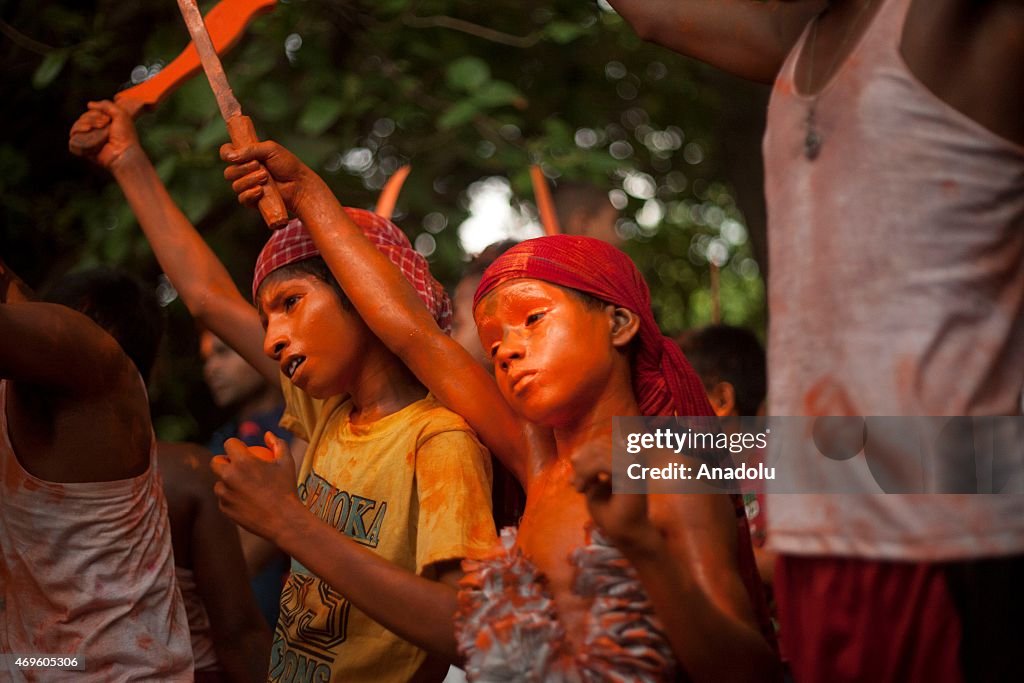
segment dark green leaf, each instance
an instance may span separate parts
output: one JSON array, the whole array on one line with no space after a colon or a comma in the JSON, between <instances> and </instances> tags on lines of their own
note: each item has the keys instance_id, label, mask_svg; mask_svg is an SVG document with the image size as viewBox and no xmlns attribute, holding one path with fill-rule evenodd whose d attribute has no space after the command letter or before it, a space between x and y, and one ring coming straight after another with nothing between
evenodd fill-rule
<instances>
[{"instance_id":1,"label":"dark green leaf","mask_svg":"<svg viewBox=\"0 0 1024 683\"><path fill-rule=\"evenodd\" d=\"M473 95L473 99L483 107L490 108L510 104L518 100L522 99L522 94L512 85L504 81L493 80L486 83Z\"/></svg>"},{"instance_id":2,"label":"dark green leaf","mask_svg":"<svg viewBox=\"0 0 1024 683\"><path fill-rule=\"evenodd\" d=\"M454 89L470 92L477 90L490 79L490 67L479 57L466 56L458 59L449 65L446 72L447 82Z\"/></svg>"},{"instance_id":3,"label":"dark green leaf","mask_svg":"<svg viewBox=\"0 0 1024 683\"><path fill-rule=\"evenodd\" d=\"M33 74L32 81L33 87L37 89L42 89L49 85L60 73L68 59L69 54L69 50L54 50L46 55Z\"/></svg>"},{"instance_id":4,"label":"dark green leaf","mask_svg":"<svg viewBox=\"0 0 1024 683\"><path fill-rule=\"evenodd\" d=\"M303 132L313 136L320 135L334 124L338 119L344 107L343 103L340 99L321 96L317 96L310 100L297 123L297 127Z\"/></svg>"},{"instance_id":5,"label":"dark green leaf","mask_svg":"<svg viewBox=\"0 0 1024 683\"><path fill-rule=\"evenodd\" d=\"M546 25L544 31L546 36L555 42L561 44L565 44L573 41L586 33L588 29L580 25L572 23L560 21L556 21Z\"/></svg>"},{"instance_id":6,"label":"dark green leaf","mask_svg":"<svg viewBox=\"0 0 1024 683\"><path fill-rule=\"evenodd\" d=\"M444 112L438 120L438 127L443 130L446 130L461 126L470 121L478 114L479 110L475 101L467 99L468 100L462 100L453 105Z\"/></svg>"}]
</instances>

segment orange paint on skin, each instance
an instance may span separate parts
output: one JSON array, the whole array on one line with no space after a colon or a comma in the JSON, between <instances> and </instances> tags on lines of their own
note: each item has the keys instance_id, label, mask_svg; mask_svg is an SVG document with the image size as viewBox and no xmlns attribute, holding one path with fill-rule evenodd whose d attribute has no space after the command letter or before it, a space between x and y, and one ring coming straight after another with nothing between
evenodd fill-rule
<instances>
[{"instance_id":1,"label":"orange paint on skin","mask_svg":"<svg viewBox=\"0 0 1024 683\"><path fill-rule=\"evenodd\" d=\"M365 345L361 333L366 327L357 316L343 309L336 294L329 285L311 274L290 275L283 271L276 271L268 276L261 286L258 295L260 315L265 327L264 350L266 355L279 363L282 371L295 385L315 398L324 398L350 392L355 383L359 364L357 360ZM290 365L294 362L299 364L293 370Z\"/></svg>"},{"instance_id":2,"label":"orange paint on skin","mask_svg":"<svg viewBox=\"0 0 1024 683\"><path fill-rule=\"evenodd\" d=\"M256 445L248 447L248 453L254 457L268 462L275 460L274 452L270 449L263 446Z\"/></svg>"},{"instance_id":3,"label":"orange paint on skin","mask_svg":"<svg viewBox=\"0 0 1024 683\"><path fill-rule=\"evenodd\" d=\"M576 570L569 557L585 543L584 527L591 519L584 496L573 488L574 470L569 457L578 450L609 439L612 415L639 414L632 388L629 360L612 342L613 324L609 306L591 306L570 290L539 280L524 278L501 283L479 302L474 313L484 351L493 355L497 385L512 408L531 423L555 428L556 452L548 455L527 488L527 504L516 543L545 576L568 640L577 648L582 648L591 601L575 593Z\"/></svg>"},{"instance_id":4,"label":"orange paint on skin","mask_svg":"<svg viewBox=\"0 0 1024 683\"><path fill-rule=\"evenodd\" d=\"M314 398L326 398L349 393L354 405L350 418L353 435L361 428L424 397L425 391L412 374L372 333L357 313L345 309L332 286L310 274L281 269L270 273L262 283L257 294L258 308L265 328L264 353L279 363L281 370L298 387Z\"/></svg>"},{"instance_id":5,"label":"orange paint on skin","mask_svg":"<svg viewBox=\"0 0 1024 683\"><path fill-rule=\"evenodd\" d=\"M624 382L613 382L615 350L610 341L608 315L603 308L589 307L568 290L539 280L519 279L500 284L477 306L476 319L482 345L494 360L495 378L504 397L515 410L532 423L548 427L564 427L581 423L608 391L612 391L619 399L632 400L632 394L627 375Z\"/></svg>"}]
</instances>

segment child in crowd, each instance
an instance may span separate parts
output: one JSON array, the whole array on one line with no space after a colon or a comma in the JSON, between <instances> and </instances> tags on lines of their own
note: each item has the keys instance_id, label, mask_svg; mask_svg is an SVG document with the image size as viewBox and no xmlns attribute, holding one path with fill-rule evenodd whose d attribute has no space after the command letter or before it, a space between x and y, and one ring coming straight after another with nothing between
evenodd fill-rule
<instances>
[{"instance_id":1,"label":"child in crowd","mask_svg":"<svg viewBox=\"0 0 1024 683\"><path fill-rule=\"evenodd\" d=\"M494 365L494 378L438 327L401 274L373 246L321 179L277 143L267 142L244 148L222 147L222 157L231 164L225 173L243 204L255 204L272 176L290 209L303 221L324 259L365 323L444 403L461 414L526 487L528 504L517 535L507 534L503 550L485 561L468 563L460 601L459 643L471 680L671 680L680 672L694 680L759 680L776 678L779 664L770 642L769 623L758 622L752 600L761 600L742 509L727 495L611 495L607 483L614 415L711 415L699 381L675 344L660 334L650 310L648 288L628 257L606 243L586 237L558 236L527 241L507 251L488 268L476 293L474 312L481 340ZM252 462L252 470L270 470L275 466Z\"/></svg>"},{"instance_id":2,"label":"child in crowd","mask_svg":"<svg viewBox=\"0 0 1024 683\"><path fill-rule=\"evenodd\" d=\"M556 183L552 196L556 213L562 233L596 238L618 247L624 242L615 228L620 216L619 211L611 202L607 190L585 181L577 180L562 180Z\"/></svg>"},{"instance_id":3,"label":"child in crowd","mask_svg":"<svg viewBox=\"0 0 1024 683\"><path fill-rule=\"evenodd\" d=\"M715 414L720 417L763 416L767 380L765 350L751 330L724 324L716 324L689 331L679 336L677 341L701 380ZM745 493L744 498L759 573L767 588L771 586L775 554L766 548L766 511L764 494Z\"/></svg>"},{"instance_id":4,"label":"child in crowd","mask_svg":"<svg viewBox=\"0 0 1024 683\"><path fill-rule=\"evenodd\" d=\"M735 416L763 416L767 379L765 353L764 348L753 332L744 328L721 324L716 324L688 331L677 338L679 345L701 380L715 414L720 417Z\"/></svg>"},{"instance_id":5,"label":"child in crowd","mask_svg":"<svg viewBox=\"0 0 1024 683\"><path fill-rule=\"evenodd\" d=\"M276 458L271 464L260 462L239 439L226 441L227 456L214 460L222 508L240 524L273 542L293 558L292 571L281 597L281 611L270 656L269 680L394 681L441 680L456 655L452 626L460 559L490 546L495 538L489 503L490 474L487 454L463 419L441 406L402 363L371 332L343 294L301 223L295 221L272 235L257 261L252 292L259 312L241 298L222 265L171 200L134 135L130 118L112 102L90 104L79 129L108 128L108 143L94 158L117 178L162 264L193 315L271 377L280 376L287 403L285 425L309 443L296 494L294 465L284 440L266 436ZM432 313L435 329L447 329L451 315L450 302L423 259L393 223L366 211L349 210L379 254L399 268ZM254 346L266 351L267 359L254 356ZM435 614L444 626L423 618Z\"/></svg>"}]
</instances>

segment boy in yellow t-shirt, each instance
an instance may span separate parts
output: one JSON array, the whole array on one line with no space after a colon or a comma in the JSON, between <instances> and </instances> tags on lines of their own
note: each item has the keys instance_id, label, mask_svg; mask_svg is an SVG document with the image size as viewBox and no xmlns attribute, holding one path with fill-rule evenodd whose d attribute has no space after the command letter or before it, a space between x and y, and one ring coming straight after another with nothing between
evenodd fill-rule
<instances>
[{"instance_id":1,"label":"boy in yellow t-shirt","mask_svg":"<svg viewBox=\"0 0 1024 683\"><path fill-rule=\"evenodd\" d=\"M280 364L287 405L284 424L310 443L295 494L292 462L285 443L268 434L275 458L270 465L259 460L238 440L226 442L227 455L215 463L222 506L237 522L272 541L294 558L290 577L281 595L281 611L270 656L269 680L380 681L440 680L456 653L449 629L437 629L437 620L451 621L461 558L487 550L495 540L489 505L490 470L486 452L463 419L440 405L370 331L348 304L301 223L295 221L272 235L257 262L253 291L266 332L264 350ZM366 211L351 209L349 215L373 242L401 268L443 328L450 323L450 304L424 262L392 223Z\"/></svg>"}]
</instances>

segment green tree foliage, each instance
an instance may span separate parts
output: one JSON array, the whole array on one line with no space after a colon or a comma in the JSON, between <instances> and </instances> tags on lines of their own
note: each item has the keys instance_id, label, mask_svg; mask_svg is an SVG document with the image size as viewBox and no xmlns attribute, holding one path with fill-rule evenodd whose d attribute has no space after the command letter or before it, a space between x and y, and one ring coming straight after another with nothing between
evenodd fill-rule
<instances>
[{"instance_id":1,"label":"green tree foliage","mask_svg":"<svg viewBox=\"0 0 1024 683\"><path fill-rule=\"evenodd\" d=\"M581 0L534 3L409 0L282 0L272 12L257 19L223 63L236 94L262 136L281 141L326 178L344 203L371 208L384 181L403 163L414 167L399 201L396 221L414 240L430 222L436 247L430 257L439 279L452 284L464 260L455 229L467 216L466 188L483 176L506 175L519 202L532 211L528 165L540 162L549 178L586 179L610 189L623 207L622 231L630 237L626 247L647 276L658 316L669 333L711 321L710 262L718 266L724 321L761 327L764 288L719 150L717 121L733 102L701 66L641 41L607 5ZM66 153L66 132L88 100L105 98L155 72L182 49L188 38L175 2L40 1L3 5L0 46L4 67L4 136L0 144L0 241L6 260L36 286L69 268L98 263L122 265L155 280L160 272L118 189L105 174ZM206 80L198 76L136 122L143 142L170 191L243 284L266 234L256 213L240 208L223 177L216 149L228 138ZM199 379L190 324L181 304L174 301L166 372L155 386L160 431L167 437L195 436L209 428L211 418L183 419L209 410L196 396Z\"/></svg>"}]
</instances>

